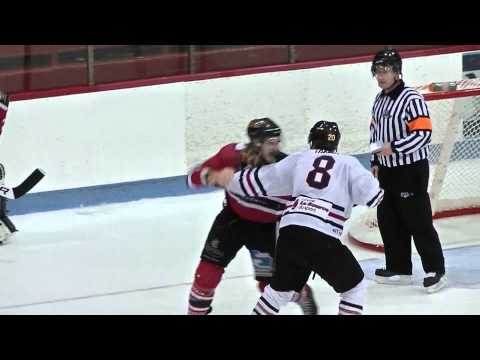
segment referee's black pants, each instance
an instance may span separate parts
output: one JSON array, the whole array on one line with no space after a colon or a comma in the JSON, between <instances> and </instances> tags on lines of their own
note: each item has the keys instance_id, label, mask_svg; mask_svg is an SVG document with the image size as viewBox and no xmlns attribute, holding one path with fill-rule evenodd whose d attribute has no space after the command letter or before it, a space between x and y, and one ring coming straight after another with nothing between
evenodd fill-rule
<instances>
[{"instance_id":1,"label":"referee's black pants","mask_svg":"<svg viewBox=\"0 0 480 360\"><path fill-rule=\"evenodd\" d=\"M431 204L428 192L429 167L427 159L412 164L393 167L380 166L378 177L381 186L385 192L383 200L377 209L377 217L380 231L384 245L387 270L401 274L412 275L411 246L412 237L422 262L423 268L426 273L432 272L445 273L444 257L438 235L433 225Z\"/></svg>"}]
</instances>

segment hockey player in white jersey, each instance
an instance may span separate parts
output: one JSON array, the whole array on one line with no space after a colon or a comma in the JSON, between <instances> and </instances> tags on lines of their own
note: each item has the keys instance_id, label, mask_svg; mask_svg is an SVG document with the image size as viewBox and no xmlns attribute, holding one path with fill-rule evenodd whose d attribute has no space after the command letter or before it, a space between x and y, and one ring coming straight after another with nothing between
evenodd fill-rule
<instances>
[{"instance_id":1,"label":"hockey player in white jersey","mask_svg":"<svg viewBox=\"0 0 480 360\"><path fill-rule=\"evenodd\" d=\"M245 168L234 175L226 173L219 176L219 185L224 186L230 191L249 196L292 196L296 198L284 212L280 222L280 230L275 259L275 271L271 284L265 288L252 313L264 316L278 314L280 307L296 299L300 290L304 287L312 271L318 274L340 295L339 315L362 314L366 292L366 286L362 269L350 250L340 242L345 221L349 218L353 205L377 206L383 198L383 190L379 188L379 182L354 157L336 154L340 136L337 124L333 122L318 121L310 131L309 138L310 149L292 154L278 163L255 168Z\"/></svg>"},{"instance_id":2,"label":"hockey player in white jersey","mask_svg":"<svg viewBox=\"0 0 480 360\"><path fill-rule=\"evenodd\" d=\"M6 242L17 229L10 219L7 214L7 200L4 196L0 196L0 245ZM0 136L2 133L5 122L5 119L8 111L9 99L8 95L0 90ZM3 188L5 180L5 170L3 164L0 163L0 189Z\"/></svg>"}]
</instances>

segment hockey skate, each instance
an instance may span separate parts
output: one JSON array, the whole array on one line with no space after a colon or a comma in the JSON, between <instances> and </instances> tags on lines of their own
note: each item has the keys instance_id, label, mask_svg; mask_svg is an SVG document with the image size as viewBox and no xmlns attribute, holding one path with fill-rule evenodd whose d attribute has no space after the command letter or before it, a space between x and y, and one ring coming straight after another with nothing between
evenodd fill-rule
<instances>
[{"instance_id":1,"label":"hockey skate","mask_svg":"<svg viewBox=\"0 0 480 360\"><path fill-rule=\"evenodd\" d=\"M303 289L301 293L299 299L295 301L301 308L303 312L304 315L317 315L318 313L318 308L313 295L313 292L310 286L306 285Z\"/></svg>"},{"instance_id":2,"label":"hockey skate","mask_svg":"<svg viewBox=\"0 0 480 360\"><path fill-rule=\"evenodd\" d=\"M413 280L412 275L401 274L389 271L385 269L375 269L375 282L380 284L399 285L408 285L412 284Z\"/></svg>"},{"instance_id":3,"label":"hockey skate","mask_svg":"<svg viewBox=\"0 0 480 360\"><path fill-rule=\"evenodd\" d=\"M426 276L423 281L423 285L427 292L429 293L433 293L438 291L445 287L447 284L447 280L445 274L437 273L427 273Z\"/></svg>"}]
</instances>

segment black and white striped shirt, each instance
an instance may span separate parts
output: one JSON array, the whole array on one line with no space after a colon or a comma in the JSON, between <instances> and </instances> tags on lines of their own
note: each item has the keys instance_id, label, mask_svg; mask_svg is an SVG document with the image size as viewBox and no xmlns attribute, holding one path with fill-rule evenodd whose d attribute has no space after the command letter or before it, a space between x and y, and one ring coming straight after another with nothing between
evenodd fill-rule
<instances>
[{"instance_id":1,"label":"black and white striped shirt","mask_svg":"<svg viewBox=\"0 0 480 360\"><path fill-rule=\"evenodd\" d=\"M413 163L428 157L431 138L432 126L428 109L425 101L422 95L413 88L406 87L402 80L400 80L400 85L388 94L381 92L376 96L372 110L372 117L370 125L370 144L380 141L383 143L391 143L393 154L388 156L372 155L372 164L394 167Z\"/></svg>"}]
</instances>

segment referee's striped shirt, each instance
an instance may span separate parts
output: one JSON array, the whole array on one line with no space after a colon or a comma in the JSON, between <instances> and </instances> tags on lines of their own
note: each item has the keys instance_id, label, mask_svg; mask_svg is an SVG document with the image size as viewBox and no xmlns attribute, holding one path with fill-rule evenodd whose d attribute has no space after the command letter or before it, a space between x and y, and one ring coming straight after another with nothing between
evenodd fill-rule
<instances>
[{"instance_id":1,"label":"referee's striped shirt","mask_svg":"<svg viewBox=\"0 0 480 360\"><path fill-rule=\"evenodd\" d=\"M370 125L370 144L379 141L383 143L391 143L393 154L388 156L372 155L372 164L380 165L390 167L394 167L413 163L428 157L431 138L432 125L426 103L422 95L412 88L405 86L404 82L400 79L400 85L388 94L381 92L376 96L372 110L372 117Z\"/></svg>"}]
</instances>

